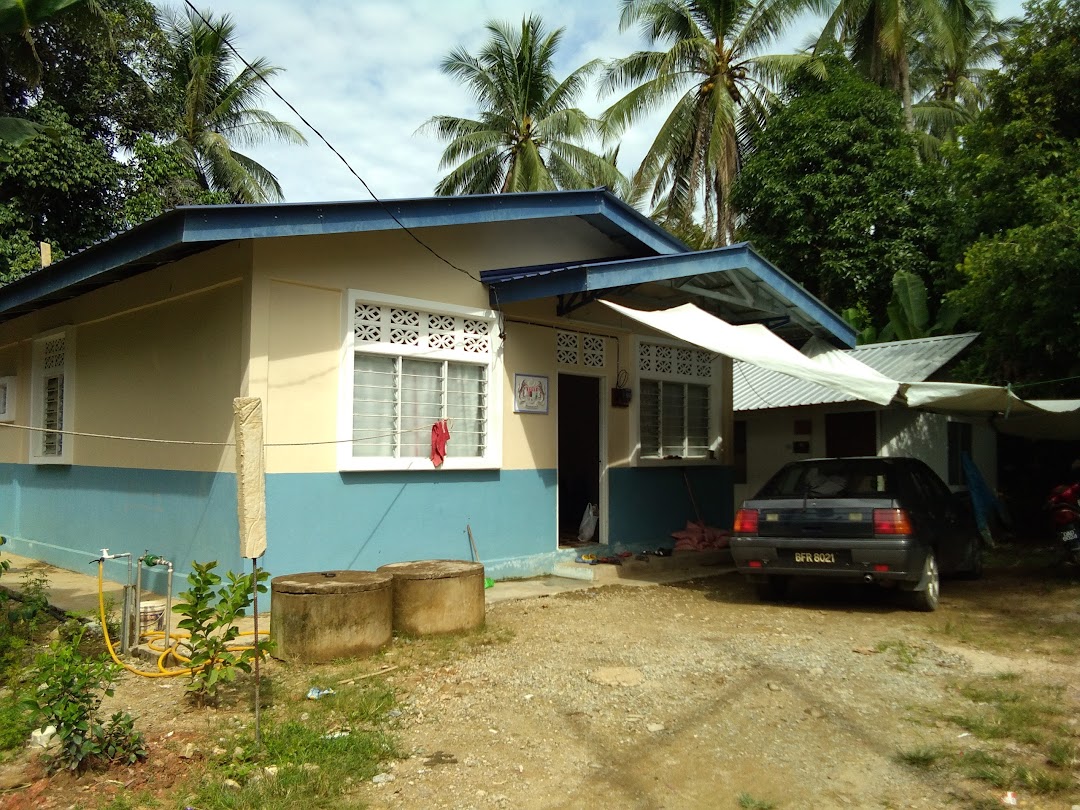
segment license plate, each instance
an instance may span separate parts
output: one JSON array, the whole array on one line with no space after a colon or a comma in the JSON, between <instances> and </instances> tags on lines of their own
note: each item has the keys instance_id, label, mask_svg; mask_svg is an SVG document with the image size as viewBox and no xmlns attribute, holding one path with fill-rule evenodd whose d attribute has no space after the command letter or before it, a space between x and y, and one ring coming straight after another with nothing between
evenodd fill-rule
<instances>
[{"instance_id":1,"label":"license plate","mask_svg":"<svg viewBox=\"0 0 1080 810\"><path fill-rule=\"evenodd\" d=\"M836 564L836 557L835 553L827 552L794 552L794 562L802 564Z\"/></svg>"},{"instance_id":2,"label":"license plate","mask_svg":"<svg viewBox=\"0 0 1080 810\"><path fill-rule=\"evenodd\" d=\"M1062 531L1061 536L1061 542L1068 542L1077 539L1078 535L1076 528L1069 528Z\"/></svg>"}]
</instances>

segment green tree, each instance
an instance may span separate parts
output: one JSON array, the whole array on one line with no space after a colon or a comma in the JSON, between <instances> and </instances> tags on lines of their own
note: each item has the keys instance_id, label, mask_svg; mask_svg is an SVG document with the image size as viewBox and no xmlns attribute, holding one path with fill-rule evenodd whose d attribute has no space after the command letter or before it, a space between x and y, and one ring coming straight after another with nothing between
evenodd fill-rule
<instances>
[{"instance_id":1,"label":"green tree","mask_svg":"<svg viewBox=\"0 0 1080 810\"><path fill-rule=\"evenodd\" d=\"M764 121L770 100L769 84L806 57L759 55L793 13L793 2L756 3L752 0L621 0L620 31L639 25L647 43L664 49L636 52L609 65L601 87L607 91L630 88L629 92L605 111L600 119L607 137L614 138L647 115L670 106L670 111L633 178L636 197L647 200L656 217L677 229L680 223L690 223L701 209L714 246L729 243L734 232L735 214L731 193L748 138Z\"/></svg>"},{"instance_id":2,"label":"green tree","mask_svg":"<svg viewBox=\"0 0 1080 810\"><path fill-rule=\"evenodd\" d=\"M1059 379L1080 374L1076 348L1080 343L1080 323L1074 303L1080 299L1080 229L1080 0L1033 0L1013 42L1004 50L1002 73L989 84L989 105L973 124L961 130L961 142L950 154L961 196L967 203L959 237L970 244L960 269L966 283L951 296L964 310L966 321L983 333L972 349L967 371L973 378L994 383ZM1048 388L1033 392L1035 396L1080 395L1080 386L1075 381L1054 391Z\"/></svg>"},{"instance_id":3,"label":"green tree","mask_svg":"<svg viewBox=\"0 0 1080 810\"><path fill-rule=\"evenodd\" d=\"M271 139L300 144L306 141L293 126L254 106L265 93L265 82L281 71L260 57L237 69L239 60L228 45L236 28L229 16L200 15L189 8L183 16L172 16L165 27L171 49L159 89L171 114L167 125L172 141L204 190L227 193L233 202L250 203L282 200L282 192L277 179L267 168L233 148L234 144L248 147Z\"/></svg>"},{"instance_id":4,"label":"green tree","mask_svg":"<svg viewBox=\"0 0 1080 810\"><path fill-rule=\"evenodd\" d=\"M874 321L883 322L893 292L891 280L897 271L909 271L936 280L947 266L942 250L951 220L951 203L941 166L921 164L913 136L904 131L899 103L892 93L867 82L839 57L829 58L825 79L803 70L785 93L786 104L774 113L743 168L735 190L735 202L745 214L739 237L753 242L763 254L835 309L860 308Z\"/></svg>"},{"instance_id":5,"label":"green tree","mask_svg":"<svg viewBox=\"0 0 1080 810\"><path fill-rule=\"evenodd\" d=\"M919 45L933 50L945 62L956 61L958 52L962 49L966 34L979 18L977 9L985 0L809 0L809 4L816 12L829 14L816 44L817 52L828 52L838 44L842 46L858 69L872 81L897 93L903 104L905 126L912 132L915 127L913 108L912 52Z\"/></svg>"},{"instance_id":6,"label":"green tree","mask_svg":"<svg viewBox=\"0 0 1080 810\"><path fill-rule=\"evenodd\" d=\"M116 161L102 142L87 136L69 123L65 114L45 103L40 103L30 112L37 122L46 126L50 134L37 134L12 151L10 158L0 170L0 269L0 280L9 281L39 267L38 242L47 241L54 246L54 260L108 236L120 225L117 216L125 174L125 168Z\"/></svg>"},{"instance_id":7,"label":"green tree","mask_svg":"<svg viewBox=\"0 0 1080 810\"><path fill-rule=\"evenodd\" d=\"M594 61L584 65L559 82L554 73L553 60L563 35L563 28L549 33L538 16L526 16L518 30L505 22L490 21L485 25L490 38L476 56L459 47L442 59L441 71L468 86L478 108L478 119L444 115L433 116L420 128L449 143L441 156L440 169L452 169L434 188L438 195L493 193L582 188L604 185L617 189L626 182L615 166L615 152L598 155L584 145L596 131L596 122L574 105L599 63Z\"/></svg>"}]
</instances>

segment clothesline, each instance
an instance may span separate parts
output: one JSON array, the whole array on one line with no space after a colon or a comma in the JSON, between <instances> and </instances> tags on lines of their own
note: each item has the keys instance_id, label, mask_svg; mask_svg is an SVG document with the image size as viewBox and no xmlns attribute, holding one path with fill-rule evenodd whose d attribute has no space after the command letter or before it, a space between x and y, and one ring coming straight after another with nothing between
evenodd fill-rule
<instances>
[{"instance_id":1,"label":"clothesline","mask_svg":"<svg viewBox=\"0 0 1080 810\"><path fill-rule=\"evenodd\" d=\"M211 447L235 447L235 442L219 442L188 440L180 440L130 436L55 429L10 423L0 423L0 428L6 428L58 435L143 443ZM347 444L396 437L404 434L431 431L434 425L425 425L420 427L399 429L391 432L344 439L303 442L281 442L265 443L263 447L296 447ZM446 423L449 429L453 430L453 420L438 420Z\"/></svg>"}]
</instances>

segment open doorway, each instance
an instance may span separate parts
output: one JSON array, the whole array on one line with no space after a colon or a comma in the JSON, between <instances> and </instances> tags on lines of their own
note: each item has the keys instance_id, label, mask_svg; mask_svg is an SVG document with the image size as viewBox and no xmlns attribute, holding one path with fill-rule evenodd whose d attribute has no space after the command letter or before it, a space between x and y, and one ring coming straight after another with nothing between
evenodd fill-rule
<instances>
[{"instance_id":1,"label":"open doorway","mask_svg":"<svg viewBox=\"0 0 1080 810\"><path fill-rule=\"evenodd\" d=\"M581 521L587 507L591 504L599 510L600 500L601 440L601 378L559 373L557 403L558 431L558 523L559 545L565 547L583 545L578 536ZM601 535L599 522L589 543L598 543Z\"/></svg>"}]
</instances>

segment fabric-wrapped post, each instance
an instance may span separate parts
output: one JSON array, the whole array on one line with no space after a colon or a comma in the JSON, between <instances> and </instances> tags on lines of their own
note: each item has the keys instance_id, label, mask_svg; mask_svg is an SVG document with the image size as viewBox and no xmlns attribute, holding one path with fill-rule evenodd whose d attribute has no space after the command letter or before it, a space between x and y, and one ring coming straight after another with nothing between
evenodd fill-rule
<instances>
[{"instance_id":1,"label":"fabric-wrapped post","mask_svg":"<svg viewBox=\"0 0 1080 810\"><path fill-rule=\"evenodd\" d=\"M376 572L393 576L393 632L417 636L461 632L475 629L483 626L485 615L484 568L481 563L456 560L426 560L420 561L391 563L378 568Z\"/></svg>"},{"instance_id":2,"label":"fabric-wrapped post","mask_svg":"<svg viewBox=\"0 0 1080 810\"><path fill-rule=\"evenodd\" d=\"M392 576L384 573L344 570L278 576L271 580L271 639L275 642L274 657L287 661L316 662L367 656L390 642L392 637Z\"/></svg>"}]
</instances>

